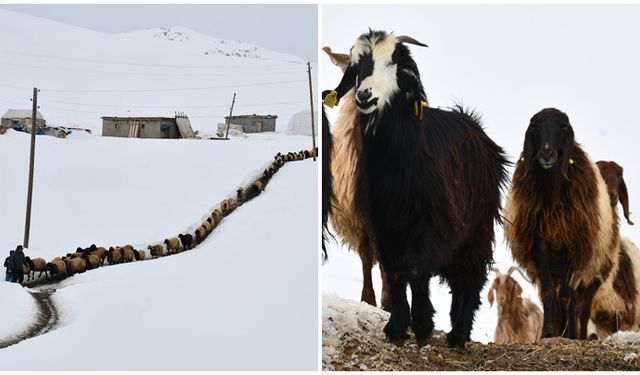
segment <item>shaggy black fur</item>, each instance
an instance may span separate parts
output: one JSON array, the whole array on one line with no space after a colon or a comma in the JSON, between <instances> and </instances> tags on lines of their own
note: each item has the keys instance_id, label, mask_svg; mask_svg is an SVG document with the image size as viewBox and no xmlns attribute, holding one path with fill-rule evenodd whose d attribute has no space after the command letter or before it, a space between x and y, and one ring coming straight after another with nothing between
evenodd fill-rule
<instances>
[{"instance_id":1,"label":"shaggy black fur","mask_svg":"<svg viewBox=\"0 0 640 375\"><path fill-rule=\"evenodd\" d=\"M326 243L326 239L328 232L328 225L327 227L329 212L330 212L333 199L331 168L331 153L333 141L329 126L329 122L326 116L323 105L322 112L322 240L323 260L327 260Z\"/></svg>"},{"instance_id":2,"label":"shaggy black fur","mask_svg":"<svg viewBox=\"0 0 640 375\"><path fill-rule=\"evenodd\" d=\"M183 249L188 250L192 248L193 246L193 236L190 234L179 234L178 236L180 240L183 247Z\"/></svg>"},{"instance_id":3,"label":"shaggy black fur","mask_svg":"<svg viewBox=\"0 0 640 375\"><path fill-rule=\"evenodd\" d=\"M421 119L413 113L414 100L426 99L416 65L406 46L398 43L392 59L397 65L397 81L400 89L391 100L391 104L380 113L361 114L360 126L363 136L363 150L357 170L356 207L374 234L382 268L386 271L392 302L391 318L383 330L391 342L401 344L407 337L406 329L411 324L419 345L425 345L432 332L434 310L429 297L429 279L438 274L452 289L452 301L450 313L452 328L447 337L448 346L462 348L469 337L476 311L480 303L480 295L493 260L494 223L500 220L500 196L507 178L505 168L508 163L502 150L484 132L477 117L459 107L451 111L425 108ZM351 64L337 90L339 98L354 86L359 66ZM411 286L412 303L410 308L406 296L407 282ZM372 32L360 38L372 37Z\"/></svg>"}]
</instances>

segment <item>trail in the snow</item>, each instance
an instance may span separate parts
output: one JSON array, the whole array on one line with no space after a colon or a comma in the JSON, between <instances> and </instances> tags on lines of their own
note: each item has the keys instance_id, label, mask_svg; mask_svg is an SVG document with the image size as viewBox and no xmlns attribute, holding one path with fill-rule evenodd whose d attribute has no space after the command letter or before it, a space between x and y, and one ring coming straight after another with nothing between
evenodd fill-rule
<instances>
[{"instance_id":1,"label":"trail in the snow","mask_svg":"<svg viewBox=\"0 0 640 375\"><path fill-rule=\"evenodd\" d=\"M57 328L59 317L57 309L52 299L52 295L57 291L53 289L45 289L30 293L35 300L38 311L36 321L29 326L21 333L12 337L0 340L0 349L2 349L19 343L30 338L38 336L49 332Z\"/></svg>"}]
</instances>

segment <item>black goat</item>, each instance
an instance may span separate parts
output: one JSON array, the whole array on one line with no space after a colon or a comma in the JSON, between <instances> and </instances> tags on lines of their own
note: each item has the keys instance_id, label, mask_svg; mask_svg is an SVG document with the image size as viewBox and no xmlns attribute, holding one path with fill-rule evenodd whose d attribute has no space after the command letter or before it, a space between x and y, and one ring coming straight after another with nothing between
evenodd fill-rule
<instances>
[{"instance_id":1,"label":"black goat","mask_svg":"<svg viewBox=\"0 0 640 375\"><path fill-rule=\"evenodd\" d=\"M476 311L480 303L480 294L493 260L494 222L500 219L500 195L506 179L504 151L484 133L477 117L459 107L451 111L429 108L416 64L404 42L425 46L409 37L371 31L359 37L351 51L351 62L335 92L323 93L326 105L332 105L355 85L363 147L358 169L355 206L372 231L381 266L385 270L391 296L391 317L384 330L388 340L400 345L407 337L406 331L410 323L419 345L425 345L432 332L434 309L429 298L429 279L436 274L447 281L453 293L450 314L452 328L447 337L448 346L462 348L469 337ZM411 285L412 303L410 309L406 295L407 282Z\"/></svg>"}]
</instances>

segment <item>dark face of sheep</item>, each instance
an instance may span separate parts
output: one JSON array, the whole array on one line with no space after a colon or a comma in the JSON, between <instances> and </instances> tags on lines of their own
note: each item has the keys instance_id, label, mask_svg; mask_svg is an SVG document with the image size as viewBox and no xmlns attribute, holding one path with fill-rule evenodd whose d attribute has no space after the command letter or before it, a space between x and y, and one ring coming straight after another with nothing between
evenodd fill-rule
<instances>
[{"instance_id":1,"label":"dark face of sheep","mask_svg":"<svg viewBox=\"0 0 640 375\"><path fill-rule=\"evenodd\" d=\"M623 176L623 167L613 161L599 161L596 163L605 182L606 183L611 205L613 207L617 204L618 200L621 203L625 217L630 225L634 223L629 219L630 211L629 213L628 192Z\"/></svg>"},{"instance_id":2,"label":"dark face of sheep","mask_svg":"<svg viewBox=\"0 0 640 375\"><path fill-rule=\"evenodd\" d=\"M535 163L545 170L550 170L560 162L560 172L568 180L567 172L574 143L574 133L568 118L566 114L554 108L546 108L537 113L531 118L530 123L525 135L524 152L525 162L528 168Z\"/></svg>"},{"instance_id":3,"label":"dark face of sheep","mask_svg":"<svg viewBox=\"0 0 640 375\"><path fill-rule=\"evenodd\" d=\"M409 43L426 47L426 45L406 36L397 36L381 31L371 31L360 36L352 48L350 54L350 63L346 70L340 85L336 89L338 97L342 97L350 89L355 86L356 92L356 105L362 114L371 114L377 111L381 112L388 106L397 95L402 95L408 103L407 109L411 110L414 101L426 98L420 80L420 75L415 61L411 58L409 50L403 43Z\"/></svg>"}]
</instances>

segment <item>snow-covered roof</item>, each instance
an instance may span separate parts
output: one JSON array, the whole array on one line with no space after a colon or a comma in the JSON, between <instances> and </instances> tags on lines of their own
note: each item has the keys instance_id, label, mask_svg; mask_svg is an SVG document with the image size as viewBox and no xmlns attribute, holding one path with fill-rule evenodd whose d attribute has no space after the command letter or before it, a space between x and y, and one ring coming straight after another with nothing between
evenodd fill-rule
<instances>
[{"instance_id":1,"label":"snow-covered roof","mask_svg":"<svg viewBox=\"0 0 640 375\"><path fill-rule=\"evenodd\" d=\"M13 118L11 119L20 118L31 118L32 114L32 110L30 109L10 109L1 117L4 118ZM43 119L42 115L38 110L36 115L38 119Z\"/></svg>"}]
</instances>

